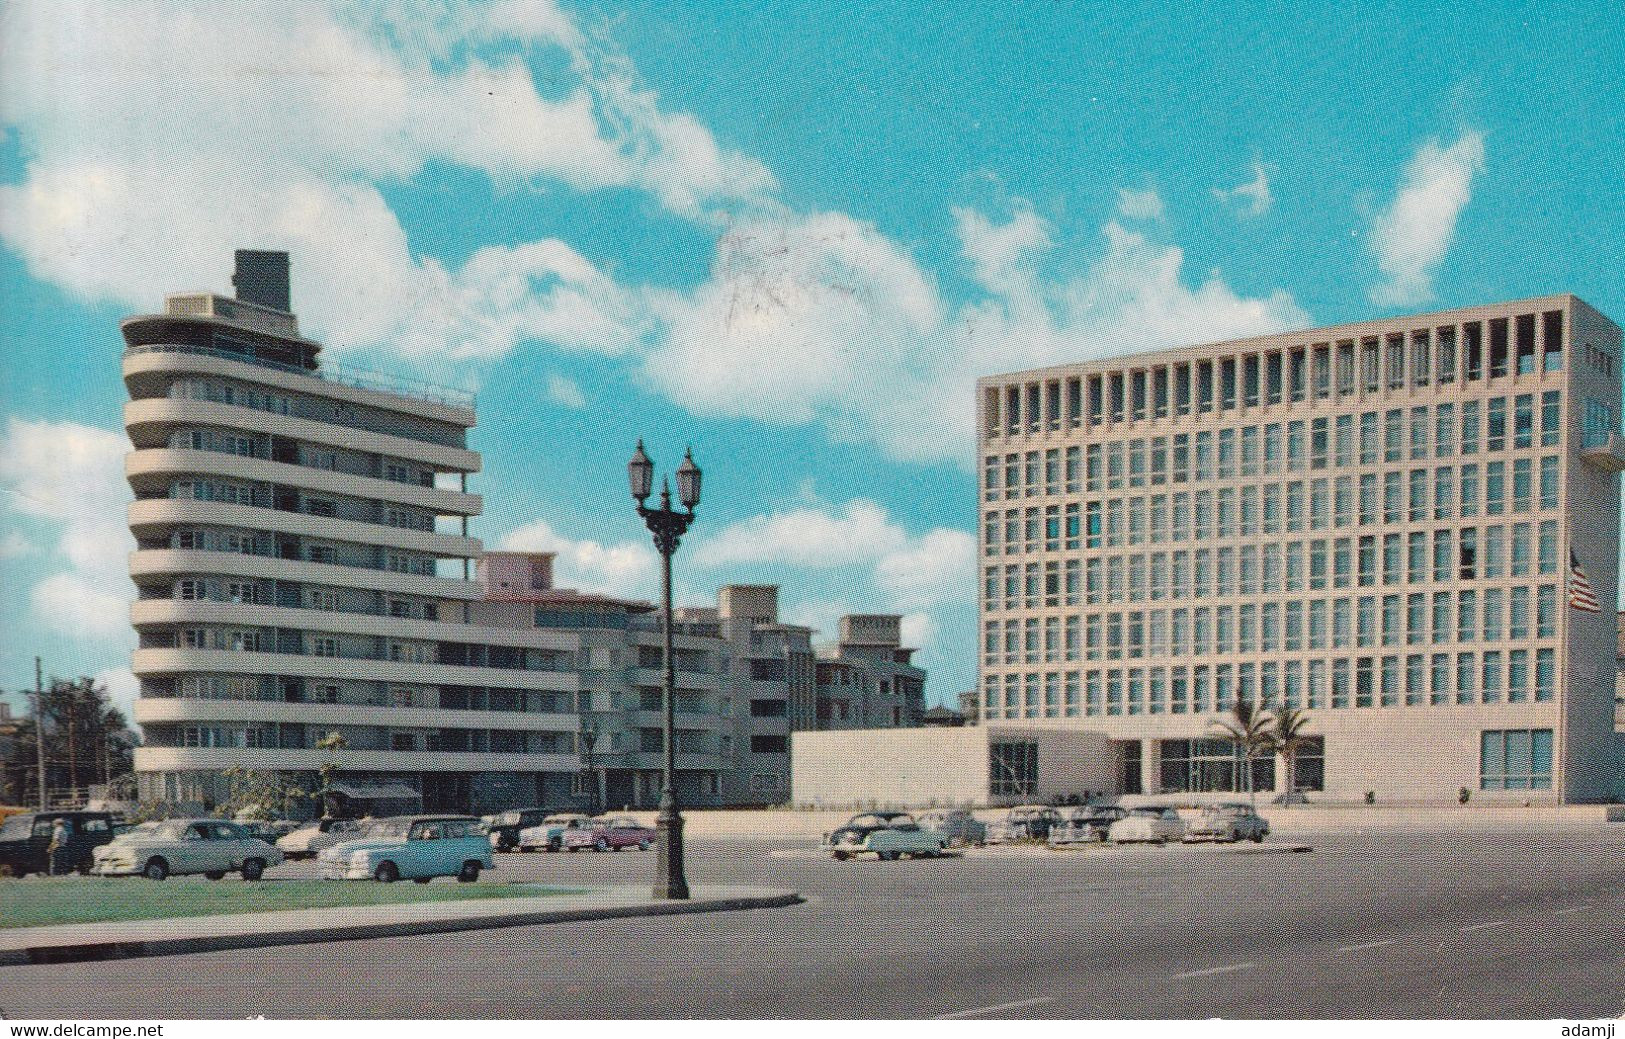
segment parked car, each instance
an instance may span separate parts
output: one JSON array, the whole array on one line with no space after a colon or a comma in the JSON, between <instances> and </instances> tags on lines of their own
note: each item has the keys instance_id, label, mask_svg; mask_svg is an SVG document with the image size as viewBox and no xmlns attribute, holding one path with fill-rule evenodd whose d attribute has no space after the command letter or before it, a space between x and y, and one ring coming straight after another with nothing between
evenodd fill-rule
<instances>
[{"instance_id":1,"label":"parked car","mask_svg":"<svg viewBox=\"0 0 1625 1039\"><path fill-rule=\"evenodd\" d=\"M490 842L476 817L447 815L414 815L373 820L360 836L330 846L317 855L323 879L373 879L387 884L404 878L427 884L434 877L453 876L465 883L477 881L482 869L494 869Z\"/></svg>"},{"instance_id":2,"label":"parked car","mask_svg":"<svg viewBox=\"0 0 1625 1039\"><path fill-rule=\"evenodd\" d=\"M107 812L52 811L48 812L13 814L0 823L0 875L19 877L32 873L50 874L52 866L49 848L57 820L63 821L69 836L61 864L67 869L83 873L88 872L93 862L93 850L113 839L115 818Z\"/></svg>"},{"instance_id":3,"label":"parked car","mask_svg":"<svg viewBox=\"0 0 1625 1039\"><path fill-rule=\"evenodd\" d=\"M93 872L103 876L142 875L158 882L171 875L201 874L216 881L229 872L239 872L246 881L259 880L265 869L280 864L285 856L271 844L250 836L240 825L220 819L182 819L142 824L95 849Z\"/></svg>"},{"instance_id":4,"label":"parked car","mask_svg":"<svg viewBox=\"0 0 1625 1039\"><path fill-rule=\"evenodd\" d=\"M1259 843L1270 833L1268 823L1251 805L1243 803L1221 803L1204 807L1198 819L1190 825L1183 837L1184 842L1212 841L1238 842L1244 839Z\"/></svg>"},{"instance_id":5,"label":"parked car","mask_svg":"<svg viewBox=\"0 0 1625 1039\"><path fill-rule=\"evenodd\" d=\"M922 813L917 818L917 822L923 829L932 830L949 838L949 846L977 846L985 844L987 839L987 826L965 809L938 809Z\"/></svg>"},{"instance_id":6,"label":"parked car","mask_svg":"<svg viewBox=\"0 0 1625 1039\"><path fill-rule=\"evenodd\" d=\"M520 831L543 822L549 816L546 808L526 808L513 810L497 814L485 828L492 849L499 852L515 851L519 846Z\"/></svg>"},{"instance_id":7,"label":"parked car","mask_svg":"<svg viewBox=\"0 0 1625 1039\"><path fill-rule=\"evenodd\" d=\"M298 829L300 824L287 820L266 821L253 820L237 822L242 828L252 836L270 843L274 844L282 838Z\"/></svg>"},{"instance_id":8,"label":"parked car","mask_svg":"<svg viewBox=\"0 0 1625 1039\"><path fill-rule=\"evenodd\" d=\"M1101 843L1107 841L1111 826L1128 814L1127 810L1118 806L1082 806L1063 810L1061 820L1051 827L1047 836L1047 843L1052 847L1091 843Z\"/></svg>"},{"instance_id":9,"label":"parked car","mask_svg":"<svg viewBox=\"0 0 1625 1039\"><path fill-rule=\"evenodd\" d=\"M1061 820L1060 813L1053 807L1034 805L1023 805L1009 809L1004 819L995 821L988 828L987 840L989 844L1006 843L1027 840L1045 840L1051 827Z\"/></svg>"},{"instance_id":10,"label":"parked car","mask_svg":"<svg viewBox=\"0 0 1625 1039\"><path fill-rule=\"evenodd\" d=\"M536 851L557 852L562 849L564 836L568 831L589 826L592 820L589 816L578 813L559 813L544 818L539 824L520 830L517 845L520 851Z\"/></svg>"},{"instance_id":11,"label":"parked car","mask_svg":"<svg viewBox=\"0 0 1625 1039\"><path fill-rule=\"evenodd\" d=\"M566 830L562 838L562 846L568 853L588 849L599 852L618 851L624 848L635 847L641 850L648 850L656 840L657 831L641 824L631 817L604 817L593 818L587 826Z\"/></svg>"},{"instance_id":12,"label":"parked car","mask_svg":"<svg viewBox=\"0 0 1625 1039\"><path fill-rule=\"evenodd\" d=\"M275 843L288 859L312 858L325 849L346 840L354 839L362 833L362 824L358 820L323 818L306 824L278 838Z\"/></svg>"},{"instance_id":13,"label":"parked car","mask_svg":"<svg viewBox=\"0 0 1625 1039\"><path fill-rule=\"evenodd\" d=\"M880 860L895 860L904 855L911 857L937 857L946 850L949 840L944 834L921 827L909 813L894 811L860 813L840 827L824 836L820 848L840 862L859 854L872 853Z\"/></svg>"},{"instance_id":14,"label":"parked car","mask_svg":"<svg viewBox=\"0 0 1625 1039\"><path fill-rule=\"evenodd\" d=\"M1131 809L1125 817L1114 822L1109 829L1109 838L1113 844L1139 843L1152 843L1161 844L1182 839L1186 825L1173 807L1144 806Z\"/></svg>"}]
</instances>

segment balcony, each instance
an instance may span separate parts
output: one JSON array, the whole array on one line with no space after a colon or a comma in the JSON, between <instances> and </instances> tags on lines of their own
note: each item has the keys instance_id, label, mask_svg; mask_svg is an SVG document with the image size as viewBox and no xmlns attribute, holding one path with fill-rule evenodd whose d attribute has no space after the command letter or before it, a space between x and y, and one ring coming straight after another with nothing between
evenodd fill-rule
<instances>
[{"instance_id":1,"label":"balcony","mask_svg":"<svg viewBox=\"0 0 1625 1039\"><path fill-rule=\"evenodd\" d=\"M152 343L126 347L125 357L155 353L180 353L213 357L275 371L318 379L349 387L400 396L472 411L476 403L476 395L472 392L412 379L339 364L326 364L314 370L199 343Z\"/></svg>"},{"instance_id":2,"label":"balcony","mask_svg":"<svg viewBox=\"0 0 1625 1039\"><path fill-rule=\"evenodd\" d=\"M1587 434L1581 454L1586 462L1613 473L1625 471L1625 437L1615 433Z\"/></svg>"}]
</instances>

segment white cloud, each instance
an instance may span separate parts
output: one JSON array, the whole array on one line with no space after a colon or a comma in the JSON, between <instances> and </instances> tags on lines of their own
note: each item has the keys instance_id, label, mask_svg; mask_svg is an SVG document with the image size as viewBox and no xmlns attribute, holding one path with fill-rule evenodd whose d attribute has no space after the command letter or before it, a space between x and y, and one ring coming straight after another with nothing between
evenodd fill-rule
<instances>
[{"instance_id":1,"label":"white cloud","mask_svg":"<svg viewBox=\"0 0 1625 1039\"><path fill-rule=\"evenodd\" d=\"M71 422L30 421L10 417L0 449L0 488L5 488L7 505L15 512L61 524L57 550L65 557L70 569L48 575L32 588L29 599L40 622L65 634L127 642L131 633L127 610L134 593L127 571L127 552L135 546L124 523L124 506L131 496L124 479L123 459L130 446L123 435Z\"/></svg>"},{"instance_id":2,"label":"white cloud","mask_svg":"<svg viewBox=\"0 0 1625 1039\"><path fill-rule=\"evenodd\" d=\"M18 558L30 555L35 551L35 546L23 535L19 531L11 530L4 533L0 538L0 560Z\"/></svg>"},{"instance_id":3,"label":"white cloud","mask_svg":"<svg viewBox=\"0 0 1625 1039\"><path fill-rule=\"evenodd\" d=\"M1265 214L1272 208L1274 200L1267 169L1261 161L1255 160L1252 166L1254 176L1252 180L1228 189L1212 188L1213 196L1221 201L1240 205L1239 213L1248 217L1257 217Z\"/></svg>"},{"instance_id":4,"label":"white cloud","mask_svg":"<svg viewBox=\"0 0 1625 1039\"><path fill-rule=\"evenodd\" d=\"M101 670L93 676L95 682L105 685L111 703L123 712L128 721L131 717L133 704L139 694L139 681L128 666L121 666Z\"/></svg>"},{"instance_id":5,"label":"white cloud","mask_svg":"<svg viewBox=\"0 0 1625 1039\"><path fill-rule=\"evenodd\" d=\"M514 529L502 538L498 545L499 549L518 551L548 551L556 553L554 583L559 587L645 600L658 592L658 574L657 557L652 547L642 541L630 541L608 544L589 539L575 540L558 533L546 520L539 519Z\"/></svg>"},{"instance_id":6,"label":"white cloud","mask_svg":"<svg viewBox=\"0 0 1625 1039\"><path fill-rule=\"evenodd\" d=\"M1483 169L1485 157L1484 137L1479 131L1467 131L1447 147L1434 138L1422 144L1409 163L1392 205L1373 216L1369 242L1385 280L1371 288L1371 302L1392 307L1422 304L1433 298L1433 277L1453 241L1458 216L1470 200L1473 177Z\"/></svg>"},{"instance_id":7,"label":"white cloud","mask_svg":"<svg viewBox=\"0 0 1625 1039\"><path fill-rule=\"evenodd\" d=\"M796 567L822 569L845 566L874 559L877 554L906 545L907 536L876 503L856 499L834 514L819 508L805 508L777 514L754 517L734 523L697 544L691 558L695 566L716 570L747 564L773 562Z\"/></svg>"},{"instance_id":8,"label":"white cloud","mask_svg":"<svg viewBox=\"0 0 1625 1039\"><path fill-rule=\"evenodd\" d=\"M1140 350L1270 333L1308 325L1308 317L1283 290L1260 297L1239 296L1216 272L1193 284L1183 271L1183 252L1111 222L1103 228L1104 254L1080 266L1054 257L1048 224L1023 206L1003 223L966 208L954 212L964 254L985 296L955 308L941 300L933 280L912 257L869 225L840 214L757 222L723 240L710 280L689 296L666 294L658 303L666 333L649 352L644 374L660 391L697 414L747 418L777 424L823 423L838 439L875 441L896 460L970 464L974 381L980 375L1118 355Z\"/></svg>"},{"instance_id":9,"label":"white cloud","mask_svg":"<svg viewBox=\"0 0 1625 1039\"><path fill-rule=\"evenodd\" d=\"M1165 213L1164 204L1159 193L1154 188L1136 189L1118 188L1118 212L1123 218L1142 220L1163 220Z\"/></svg>"},{"instance_id":10,"label":"white cloud","mask_svg":"<svg viewBox=\"0 0 1625 1039\"><path fill-rule=\"evenodd\" d=\"M695 413L801 423L821 418L838 425L848 421L848 402L874 395L881 384L873 378L907 366L916 343L938 325L942 308L934 287L909 257L867 223L834 213L740 221L720 240L710 279L689 296L669 295L657 306L665 327L643 370L657 388Z\"/></svg>"},{"instance_id":11,"label":"white cloud","mask_svg":"<svg viewBox=\"0 0 1625 1039\"><path fill-rule=\"evenodd\" d=\"M900 624L902 641L905 646L924 651L932 648L938 634L938 625L931 615L924 613L912 613L902 616Z\"/></svg>"},{"instance_id":12,"label":"white cloud","mask_svg":"<svg viewBox=\"0 0 1625 1039\"><path fill-rule=\"evenodd\" d=\"M337 354L360 350L406 355L420 374L465 384L479 375L467 362L493 360L527 343L622 358L628 372L692 413L788 425L817 423L843 441L875 443L894 460L969 465L973 380L983 374L1299 326L1308 320L1283 291L1252 299L1233 292L1219 275L1187 277L1181 251L1107 223L1101 255L1058 254L1050 223L1020 201L1001 219L962 207L951 211L963 259L981 296L954 306L907 248L847 213L794 213L775 198L775 178L758 160L729 150L692 116L663 109L626 60L584 33L552 3L476 6L228 4L177 11L171 4L23 5L7 15L9 61L0 66L0 112L29 157L22 182L0 187L0 238L36 276L83 297L152 309L167 290L224 287L224 259L235 246L292 250L294 299L307 327ZM484 172L504 191L557 184L578 192L626 186L651 191L670 211L722 229L709 277L693 290L621 285L601 262L554 238L482 247L457 264L418 253L379 185L409 180L433 162ZM1125 192L1126 213L1149 214L1156 192ZM541 90L522 55L559 68Z\"/></svg>"},{"instance_id":13,"label":"white cloud","mask_svg":"<svg viewBox=\"0 0 1625 1039\"><path fill-rule=\"evenodd\" d=\"M704 217L718 203L758 199L774 185L764 166L723 147L692 116L664 111L620 59L593 50L569 18L550 3L370 6L336 1L331 5L248 2L180 9L164 3L18 5L6 12L6 60L0 64L0 121L17 134L29 159L22 181L0 188L0 240L24 259L31 274L88 299L152 309L165 291L223 285L223 258L243 245L293 250L295 302L309 325L338 350L362 347L463 356L504 354L522 339L611 353L627 349L642 331L645 308L566 244L552 239L480 249L455 270L416 253L375 183L407 181L433 162L480 171L504 188L542 180L580 191L636 185L687 216ZM552 96L544 96L523 57L527 50L548 51L570 71L547 79Z\"/></svg>"},{"instance_id":14,"label":"white cloud","mask_svg":"<svg viewBox=\"0 0 1625 1039\"><path fill-rule=\"evenodd\" d=\"M151 311L169 290L221 285L232 244L262 243L293 251L293 295L300 311L317 315L323 334L335 348L384 345L406 355L498 356L523 340L542 339L562 348L612 354L627 350L637 336L644 306L567 245L555 239L478 249L455 269L410 252L405 231L376 188L354 183L330 184L315 178L271 183L234 169L203 177L188 169L81 166L48 167L35 164L25 185L0 188L0 236L28 262L32 274L90 298L116 298Z\"/></svg>"},{"instance_id":15,"label":"white cloud","mask_svg":"<svg viewBox=\"0 0 1625 1039\"><path fill-rule=\"evenodd\" d=\"M578 384L566 377L558 374L550 374L546 386L547 398L554 403L573 410L578 410L586 407L586 398Z\"/></svg>"},{"instance_id":16,"label":"white cloud","mask_svg":"<svg viewBox=\"0 0 1625 1039\"><path fill-rule=\"evenodd\" d=\"M969 604L973 603L975 584L975 539L964 531L946 528L936 528L902 546L881 556L875 563L875 583L886 594L893 609L916 609L956 600Z\"/></svg>"}]
</instances>

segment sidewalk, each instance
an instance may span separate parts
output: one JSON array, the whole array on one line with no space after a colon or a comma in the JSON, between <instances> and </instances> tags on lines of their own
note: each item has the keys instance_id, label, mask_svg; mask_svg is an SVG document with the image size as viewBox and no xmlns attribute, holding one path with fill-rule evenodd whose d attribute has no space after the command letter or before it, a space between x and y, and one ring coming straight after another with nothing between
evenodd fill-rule
<instances>
[{"instance_id":1,"label":"sidewalk","mask_svg":"<svg viewBox=\"0 0 1625 1039\"><path fill-rule=\"evenodd\" d=\"M653 900L648 886L596 888L579 894L392 905L55 926L0 930L0 966L164 955L306 943L431 934L540 924L790 906L802 901L800 894L785 890L738 886L696 886L689 901Z\"/></svg>"}]
</instances>

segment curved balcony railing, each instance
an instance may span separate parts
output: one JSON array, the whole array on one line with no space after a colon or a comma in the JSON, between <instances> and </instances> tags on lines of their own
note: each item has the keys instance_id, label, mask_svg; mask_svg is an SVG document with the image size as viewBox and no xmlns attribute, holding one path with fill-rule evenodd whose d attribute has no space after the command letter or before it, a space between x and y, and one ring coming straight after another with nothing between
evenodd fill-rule
<instances>
[{"instance_id":1,"label":"curved balcony railing","mask_svg":"<svg viewBox=\"0 0 1625 1039\"><path fill-rule=\"evenodd\" d=\"M312 377L355 388L388 393L455 407L473 409L476 403L476 393L418 380L339 364L326 364L314 370L211 347L195 345L166 343L126 347L125 356L153 353L182 353L204 355L297 375Z\"/></svg>"}]
</instances>

